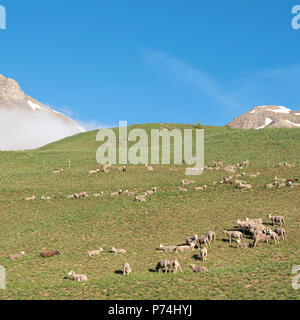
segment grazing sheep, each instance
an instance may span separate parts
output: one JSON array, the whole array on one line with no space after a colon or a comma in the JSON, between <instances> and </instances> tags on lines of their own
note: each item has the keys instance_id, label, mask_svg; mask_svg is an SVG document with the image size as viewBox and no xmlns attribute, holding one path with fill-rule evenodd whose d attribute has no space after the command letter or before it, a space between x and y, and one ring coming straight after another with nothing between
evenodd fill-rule
<instances>
[{"instance_id":1,"label":"grazing sheep","mask_svg":"<svg viewBox=\"0 0 300 320\"><path fill-rule=\"evenodd\" d=\"M195 264L191 264L190 267L191 268L193 272L197 273L208 272L208 269L206 267L202 266L196 266Z\"/></svg>"},{"instance_id":2,"label":"grazing sheep","mask_svg":"<svg viewBox=\"0 0 300 320\"><path fill-rule=\"evenodd\" d=\"M29 197L25 198L25 201L32 201L36 199L36 196L31 196L33 197Z\"/></svg>"},{"instance_id":3,"label":"grazing sheep","mask_svg":"<svg viewBox=\"0 0 300 320\"><path fill-rule=\"evenodd\" d=\"M295 167L295 164L290 164L286 162L284 163L280 163L279 162L278 167Z\"/></svg>"},{"instance_id":4,"label":"grazing sheep","mask_svg":"<svg viewBox=\"0 0 300 320\"><path fill-rule=\"evenodd\" d=\"M223 167L223 163L221 162L213 162L216 168L220 168Z\"/></svg>"},{"instance_id":5,"label":"grazing sheep","mask_svg":"<svg viewBox=\"0 0 300 320\"><path fill-rule=\"evenodd\" d=\"M75 274L75 272L71 271L68 274L68 276L72 276L72 279L77 282L87 281L88 279L88 277L86 275L82 274Z\"/></svg>"},{"instance_id":6,"label":"grazing sheep","mask_svg":"<svg viewBox=\"0 0 300 320\"><path fill-rule=\"evenodd\" d=\"M262 218L258 218L250 219L246 218L246 222L252 223L255 224L263 224L263 219Z\"/></svg>"},{"instance_id":7,"label":"grazing sheep","mask_svg":"<svg viewBox=\"0 0 300 320\"><path fill-rule=\"evenodd\" d=\"M202 245L205 245L205 247L209 246L210 244L208 236L204 235L203 236L197 239L196 243L198 247L198 248L202 248Z\"/></svg>"},{"instance_id":8,"label":"grazing sheep","mask_svg":"<svg viewBox=\"0 0 300 320\"><path fill-rule=\"evenodd\" d=\"M95 174L100 172L100 169L95 169L97 170L91 170L90 169L89 174Z\"/></svg>"},{"instance_id":9,"label":"grazing sheep","mask_svg":"<svg viewBox=\"0 0 300 320\"><path fill-rule=\"evenodd\" d=\"M155 192L156 194L157 188L155 187L150 190L146 192L146 195L153 195Z\"/></svg>"},{"instance_id":10,"label":"grazing sheep","mask_svg":"<svg viewBox=\"0 0 300 320\"><path fill-rule=\"evenodd\" d=\"M185 188L179 187L178 190L181 191L187 192L188 190Z\"/></svg>"},{"instance_id":11,"label":"grazing sheep","mask_svg":"<svg viewBox=\"0 0 300 320\"><path fill-rule=\"evenodd\" d=\"M242 184L246 184L246 182L241 180L234 180L234 184L237 185Z\"/></svg>"},{"instance_id":12,"label":"grazing sheep","mask_svg":"<svg viewBox=\"0 0 300 320\"><path fill-rule=\"evenodd\" d=\"M148 164L145 165L147 171L149 172L153 172L154 170L155 169L151 166L148 166Z\"/></svg>"},{"instance_id":13,"label":"grazing sheep","mask_svg":"<svg viewBox=\"0 0 300 320\"><path fill-rule=\"evenodd\" d=\"M63 172L63 171L62 167L61 169L57 170L59 169L55 169L53 172L53 174L59 174Z\"/></svg>"},{"instance_id":14,"label":"grazing sheep","mask_svg":"<svg viewBox=\"0 0 300 320\"><path fill-rule=\"evenodd\" d=\"M82 198L89 197L87 193L88 192L80 192L79 194L79 198Z\"/></svg>"},{"instance_id":15,"label":"grazing sheep","mask_svg":"<svg viewBox=\"0 0 300 320\"><path fill-rule=\"evenodd\" d=\"M238 247L243 248L249 248L250 246L251 245L247 242L240 242L242 241L238 239L237 242Z\"/></svg>"},{"instance_id":16,"label":"grazing sheep","mask_svg":"<svg viewBox=\"0 0 300 320\"><path fill-rule=\"evenodd\" d=\"M232 238L235 239L237 239L244 240L243 235L241 232L237 231L230 231L224 230L223 233L228 237L229 237L230 244L232 242Z\"/></svg>"},{"instance_id":17,"label":"grazing sheep","mask_svg":"<svg viewBox=\"0 0 300 320\"><path fill-rule=\"evenodd\" d=\"M108 164L104 164L101 168L102 172L108 172L108 168L109 170L111 168L111 164L107 163Z\"/></svg>"},{"instance_id":18,"label":"grazing sheep","mask_svg":"<svg viewBox=\"0 0 300 320\"><path fill-rule=\"evenodd\" d=\"M238 188L243 189L250 189L253 187L251 186L253 185L249 184L238 183L237 186Z\"/></svg>"},{"instance_id":19,"label":"grazing sheep","mask_svg":"<svg viewBox=\"0 0 300 320\"><path fill-rule=\"evenodd\" d=\"M246 221L240 221L240 218L239 220L238 218L237 223L241 228L244 232L245 231L251 227L251 223Z\"/></svg>"},{"instance_id":20,"label":"grazing sheep","mask_svg":"<svg viewBox=\"0 0 300 320\"><path fill-rule=\"evenodd\" d=\"M125 194L129 196L132 196L136 194L136 191L131 191L125 190Z\"/></svg>"},{"instance_id":21,"label":"grazing sheep","mask_svg":"<svg viewBox=\"0 0 300 320\"><path fill-rule=\"evenodd\" d=\"M190 180L184 179L181 181L181 184L182 186L192 184L196 183L195 182L195 180Z\"/></svg>"},{"instance_id":22,"label":"grazing sheep","mask_svg":"<svg viewBox=\"0 0 300 320\"><path fill-rule=\"evenodd\" d=\"M40 257L45 258L51 257L62 254L59 252L61 251L56 250L58 251L41 252L40 253Z\"/></svg>"},{"instance_id":23,"label":"grazing sheep","mask_svg":"<svg viewBox=\"0 0 300 320\"><path fill-rule=\"evenodd\" d=\"M112 253L117 254L122 254L126 253L126 250L124 249L116 249L114 246L111 251Z\"/></svg>"},{"instance_id":24,"label":"grazing sheep","mask_svg":"<svg viewBox=\"0 0 300 320\"><path fill-rule=\"evenodd\" d=\"M193 235L195 236L191 236L186 239L186 244L189 245L192 243L196 243L198 238L198 235Z\"/></svg>"},{"instance_id":25,"label":"grazing sheep","mask_svg":"<svg viewBox=\"0 0 300 320\"><path fill-rule=\"evenodd\" d=\"M105 196L104 195L104 193L102 190L99 194L96 194L92 195L96 198Z\"/></svg>"},{"instance_id":26,"label":"grazing sheep","mask_svg":"<svg viewBox=\"0 0 300 320\"><path fill-rule=\"evenodd\" d=\"M273 231L269 228L266 228L265 232L264 232L268 237L269 235L269 240L274 240L275 244L279 244L279 237L277 233Z\"/></svg>"},{"instance_id":27,"label":"grazing sheep","mask_svg":"<svg viewBox=\"0 0 300 320\"><path fill-rule=\"evenodd\" d=\"M236 167L234 166L235 167L231 166L227 166L229 167L225 167L224 170L225 172L230 173L235 173Z\"/></svg>"},{"instance_id":28,"label":"grazing sheep","mask_svg":"<svg viewBox=\"0 0 300 320\"><path fill-rule=\"evenodd\" d=\"M192 250L193 251L195 247L195 244L193 243L189 244L191 245L177 246L175 250L177 252L184 252Z\"/></svg>"},{"instance_id":29,"label":"grazing sheep","mask_svg":"<svg viewBox=\"0 0 300 320\"><path fill-rule=\"evenodd\" d=\"M100 255L103 250L104 249L100 247L98 250L94 250L88 251L88 256L91 257L95 255Z\"/></svg>"},{"instance_id":30,"label":"grazing sheep","mask_svg":"<svg viewBox=\"0 0 300 320\"><path fill-rule=\"evenodd\" d=\"M245 167L245 166L249 166L250 163L249 160L246 160L242 161L242 166Z\"/></svg>"},{"instance_id":31,"label":"grazing sheep","mask_svg":"<svg viewBox=\"0 0 300 320\"><path fill-rule=\"evenodd\" d=\"M9 259L13 260L17 259L21 259L25 254L25 253L26 252L22 251L19 253L15 254L11 254L9 255Z\"/></svg>"},{"instance_id":32,"label":"grazing sheep","mask_svg":"<svg viewBox=\"0 0 300 320\"><path fill-rule=\"evenodd\" d=\"M205 235L208 239L210 245L213 239L215 241L216 239L216 235L214 231L208 231Z\"/></svg>"},{"instance_id":33,"label":"grazing sheep","mask_svg":"<svg viewBox=\"0 0 300 320\"><path fill-rule=\"evenodd\" d=\"M274 232L278 234L278 236L281 236L283 241L285 240L286 236L286 232L285 228L281 228L283 227L279 228L275 228L274 231Z\"/></svg>"},{"instance_id":34,"label":"grazing sheep","mask_svg":"<svg viewBox=\"0 0 300 320\"><path fill-rule=\"evenodd\" d=\"M125 263L123 269L123 275L129 275L132 271L130 267L129 263Z\"/></svg>"},{"instance_id":35,"label":"grazing sheep","mask_svg":"<svg viewBox=\"0 0 300 320\"><path fill-rule=\"evenodd\" d=\"M233 184L233 182L232 177L226 178L227 177L223 178L220 182L220 184Z\"/></svg>"},{"instance_id":36,"label":"grazing sheep","mask_svg":"<svg viewBox=\"0 0 300 320\"><path fill-rule=\"evenodd\" d=\"M268 245L268 243L270 240L270 236L266 234L262 233L256 233L255 232L254 237L253 247L256 247L259 242L266 242Z\"/></svg>"},{"instance_id":37,"label":"grazing sheep","mask_svg":"<svg viewBox=\"0 0 300 320\"><path fill-rule=\"evenodd\" d=\"M51 200L51 198L49 197L43 196L42 195L41 200Z\"/></svg>"},{"instance_id":38,"label":"grazing sheep","mask_svg":"<svg viewBox=\"0 0 300 320\"><path fill-rule=\"evenodd\" d=\"M122 192L122 188L121 190L120 188L118 192L114 192L109 195L112 197L113 197L121 195L123 191Z\"/></svg>"},{"instance_id":39,"label":"grazing sheep","mask_svg":"<svg viewBox=\"0 0 300 320\"><path fill-rule=\"evenodd\" d=\"M289 187L293 187L294 185L293 186L293 181L289 180L286 182L286 186Z\"/></svg>"},{"instance_id":40,"label":"grazing sheep","mask_svg":"<svg viewBox=\"0 0 300 320\"><path fill-rule=\"evenodd\" d=\"M159 249L165 252L173 252L176 248L176 246L163 246L161 243Z\"/></svg>"},{"instance_id":41,"label":"grazing sheep","mask_svg":"<svg viewBox=\"0 0 300 320\"><path fill-rule=\"evenodd\" d=\"M208 252L206 247L205 247L201 249L200 252L200 258L202 261L206 261L207 260Z\"/></svg>"},{"instance_id":42,"label":"grazing sheep","mask_svg":"<svg viewBox=\"0 0 300 320\"><path fill-rule=\"evenodd\" d=\"M276 176L275 175L274 182L275 184L284 183L286 183L287 179L285 178L279 178Z\"/></svg>"},{"instance_id":43,"label":"grazing sheep","mask_svg":"<svg viewBox=\"0 0 300 320\"><path fill-rule=\"evenodd\" d=\"M202 190L206 189L207 187L207 185L202 185L204 186L195 187L195 191Z\"/></svg>"},{"instance_id":44,"label":"grazing sheep","mask_svg":"<svg viewBox=\"0 0 300 320\"><path fill-rule=\"evenodd\" d=\"M255 174L253 174L249 175L249 178L255 178L259 176L261 174L258 172Z\"/></svg>"},{"instance_id":45,"label":"grazing sheep","mask_svg":"<svg viewBox=\"0 0 300 320\"><path fill-rule=\"evenodd\" d=\"M274 187L275 187L276 184L272 183L264 185L267 186L265 187L270 189Z\"/></svg>"},{"instance_id":46,"label":"grazing sheep","mask_svg":"<svg viewBox=\"0 0 300 320\"><path fill-rule=\"evenodd\" d=\"M274 227L274 225L279 223L281 227L284 223L285 225L285 221L283 216L272 216L270 213L268 216L271 220L273 225Z\"/></svg>"},{"instance_id":47,"label":"grazing sheep","mask_svg":"<svg viewBox=\"0 0 300 320\"><path fill-rule=\"evenodd\" d=\"M156 266L155 270L160 273L163 272L169 272L171 267L171 264L169 260L165 259L163 260L158 261L157 265Z\"/></svg>"},{"instance_id":48,"label":"grazing sheep","mask_svg":"<svg viewBox=\"0 0 300 320\"><path fill-rule=\"evenodd\" d=\"M146 202L147 200L146 201L146 196L144 195L139 195L141 196L136 196L135 199L135 201L142 202Z\"/></svg>"},{"instance_id":49,"label":"grazing sheep","mask_svg":"<svg viewBox=\"0 0 300 320\"><path fill-rule=\"evenodd\" d=\"M178 269L182 272L183 272L179 262L180 261L176 260L174 262L173 260L172 267L172 272L176 274L177 273Z\"/></svg>"},{"instance_id":50,"label":"grazing sheep","mask_svg":"<svg viewBox=\"0 0 300 320\"><path fill-rule=\"evenodd\" d=\"M67 196L68 199L75 199L79 198L79 194L75 193L77 194L72 194Z\"/></svg>"},{"instance_id":51,"label":"grazing sheep","mask_svg":"<svg viewBox=\"0 0 300 320\"><path fill-rule=\"evenodd\" d=\"M262 233L266 234L266 227L262 224L258 224L260 225L250 225L249 229L248 227L247 229L248 233L252 235L253 236L257 233Z\"/></svg>"}]
</instances>

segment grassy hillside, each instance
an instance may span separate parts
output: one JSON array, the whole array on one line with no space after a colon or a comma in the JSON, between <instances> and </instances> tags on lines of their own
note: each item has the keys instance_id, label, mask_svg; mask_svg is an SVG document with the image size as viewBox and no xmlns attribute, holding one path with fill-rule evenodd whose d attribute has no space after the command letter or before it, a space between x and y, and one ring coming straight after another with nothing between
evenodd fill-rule
<instances>
[{"instance_id":1,"label":"grassy hillside","mask_svg":"<svg viewBox=\"0 0 300 320\"><path fill-rule=\"evenodd\" d=\"M193 177L196 181L195 185L188 186L188 192L180 193L177 189L185 175L185 166L159 165L154 167L154 172L146 172L144 166L128 166L130 171L124 174L114 166L109 172L89 176L87 171L99 167L96 161L96 151L100 144L96 139L96 131L80 134L46 146L38 150L22 152L0 152L0 172L1 182L0 205L1 224L0 235L0 264L7 270L7 290L0 290L0 299L299 299L300 291L291 288L292 267L300 264L300 237L299 233L300 217L300 187L265 189L264 184L272 182L274 176L292 178L299 177L300 155L300 129L241 130L215 127L205 127L205 164L210 166L215 159L226 164L235 164L245 159L250 159L250 167L243 170L248 175L258 171L262 174L256 179L247 177L245 180L253 185L253 190L240 190L228 185L212 185L212 181L217 181L228 175L223 170L210 172L206 171L200 176ZM268 213L284 215L287 221L287 240L278 246L261 244L255 249L237 249L235 243L229 244L221 234L224 229L233 229L238 219L263 217L268 226ZM194 234L202 235L209 230L216 230L217 240L208 250L208 259L205 263L198 260L198 251L182 253L164 253L155 249L161 244L174 245L184 243L187 236ZM151 272L160 258L179 259L184 272L176 275L171 274L161 275ZM159 189L155 195L149 196L146 203L133 202L134 197L123 196L111 198L108 194L119 189L137 190L139 194L155 186ZM88 275L89 279L87 283L76 283L64 278L70 270ZM57 197L61 193L65 195L86 190L91 197L84 199L72 200ZM63 253L59 256L44 260L38 257L40 251L58 249ZM206 266L210 272L203 274L193 274L188 266L192 263ZM125 278L117 271L122 269L124 262L129 262L134 272ZM99 257L88 258L86 251L103 247L106 251ZM27 254L22 260L10 261L6 256L23 250ZM107 252L113 246L127 249L126 255L113 255ZM277 163L285 161L296 164L296 168L277 168ZM194 128L189 125L164 124L169 128ZM148 129L162 127L158 124L133 126ZM205 184L209 187L203 191L195 191L193 187ZM64 172L60 176L52 173L54 168L63 168ZM24 198L36 194L37 200L27 203ZM96 199L91 195L105 191L105 197ZM43 195L52 197L50 201L39 200ZM178 169L170 172L170 167ZM71 169L67 167L71 160Z\"/></svg>"}]
</instances>

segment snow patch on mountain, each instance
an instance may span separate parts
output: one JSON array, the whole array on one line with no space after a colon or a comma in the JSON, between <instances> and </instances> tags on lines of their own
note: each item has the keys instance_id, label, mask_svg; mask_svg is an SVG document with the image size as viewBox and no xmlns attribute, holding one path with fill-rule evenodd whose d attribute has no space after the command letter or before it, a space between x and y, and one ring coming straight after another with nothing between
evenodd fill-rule
<instances>
[{"instance_id":1,"label":"snow patch on mountain","mask_svg":"<svg viewBox=\"0 0 300 320\"><path fill-rule=\"evenodd\" d=\"M271 111L277 113L287 113L287 114L291 112L292 110L287 108L283 106L276 106L276 109L268 109L266 110Z\"/></svg>"},{"instance_id":2,"label":"snow patch on mountain","mask_svg":"<svg viewBox=\"0 0 300 320\"><path fill-rule=\"evenodd\" d=\"M28 103L31 108L35 111L36 110L41 110L42 109L39 105L34 103L29 100L28 99Z\"/></svg>"}]
</instances>

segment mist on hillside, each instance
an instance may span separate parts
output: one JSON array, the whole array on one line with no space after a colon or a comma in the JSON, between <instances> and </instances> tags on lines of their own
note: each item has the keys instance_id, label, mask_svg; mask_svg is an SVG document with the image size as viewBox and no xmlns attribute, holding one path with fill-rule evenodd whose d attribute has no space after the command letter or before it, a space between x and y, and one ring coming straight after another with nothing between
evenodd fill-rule
<instances>
[{"instance_id":1,"label":"mist on hillside","mask_svg":"<svg viewBox=\"0 0 300 320\"><path fill-rule=\"evenodd\" d=\"M79 128L73 123L64 121L57 117L51 112L47 110L41 110L38 112L27 112L20 109L14 110L1 110L0 117L0 150L5 151L12 151L32 149L40 147L44 145L81 132Z\"/></svg>"}]
</instances>

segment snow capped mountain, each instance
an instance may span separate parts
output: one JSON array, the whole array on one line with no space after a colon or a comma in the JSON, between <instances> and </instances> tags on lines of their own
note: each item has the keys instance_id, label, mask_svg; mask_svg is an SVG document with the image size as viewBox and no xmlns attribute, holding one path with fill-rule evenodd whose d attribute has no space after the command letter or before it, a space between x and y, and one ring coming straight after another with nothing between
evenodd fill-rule
<instances>
[{"instance_id":1,"label":"snow capped mountain","mask_svg":"<svg viewBox=\"0 0 300 320\"><path fill-rule=\"evenodd\" d=\"M26 95L15 80L6 78L0 74L0 150L16 150L33 149L54 141L85 131L77 122L58 112L40 103L31 97Z\"/></svg>"},{"instance_id":2,"label":"snow capped mountain","mask_svg":"<svg viewBox=\"0 0 300 320\"><path fill-rule=\"evenodd\" d=\"M261 129L270 127L283 128L300 128L300 111L293 111L290 109L283 106L274 106L270 105L268 106L258 106L254 108L250 111L234 119L233 121L229 123L229 126L236 128L247 129Z\"/></svg>"}]
</instances>

